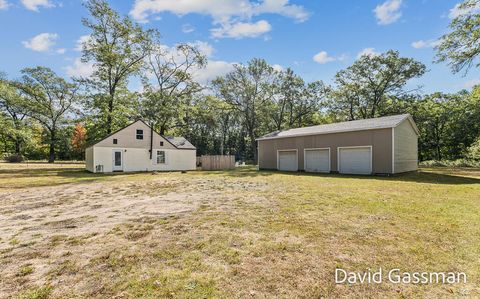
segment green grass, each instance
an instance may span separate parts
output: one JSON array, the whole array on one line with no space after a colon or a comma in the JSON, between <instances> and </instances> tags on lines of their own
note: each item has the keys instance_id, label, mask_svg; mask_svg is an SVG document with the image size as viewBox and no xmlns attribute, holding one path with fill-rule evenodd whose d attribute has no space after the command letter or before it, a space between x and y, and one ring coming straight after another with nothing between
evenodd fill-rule
<instances>
[{"instance_id":1,"label":"green grass","mask_svg":"<svg viewBox=\"0 0 480 299\"><path fill-rule=\"evenodd\" d=\"M120 173L118 174L94 174L85 170L85 165L80 163L66 163L62 162L53 164L43 163L0 163L0 191L3 189L17 189L29 187L53 186L61 184L100 181L112 179L121 179L124 177L131 177L132 175Z\"/></svg>"},{"instance_id":2,"label":"green grass","mask_svg":"<svg viewBox=\"0 0 480 299\"><path fill-rule=\"evenodd\" d=\"M156 298L264 297L419 297L480 296L480 169L423 168L419 172L387 177L354 176L271 172L245 168L232 171L173 173L166 174L94 175L70 168L52 170L39 168L34 170L17 170L9 172L18 179L9 178L0 168L0 185L7 181L19 188L41 185L54 185L68 183L107 182L111 184L132 184L129 196L139 192L152 195L198 191L193 198L202 202L196 211L137 223L128 222L113 228L109 232L78 242L67 236L45 238L50 251L70 248L72 253L48 275L59 278L60 286L47 290L54 297L70 297L61 291L85 281L89 288L83 288L72 297L112 297L116 296ZM467 273L468 285L336 285L333 280L334 270L339 267L353 271L399 268L403 271L459 271ZM86 247L99 248L89 261L76 262L82 255L73 249ZM15 251L8 253L15 258ZM160 186L169 186L166 191Z\"/></svg>"}]
</instances>

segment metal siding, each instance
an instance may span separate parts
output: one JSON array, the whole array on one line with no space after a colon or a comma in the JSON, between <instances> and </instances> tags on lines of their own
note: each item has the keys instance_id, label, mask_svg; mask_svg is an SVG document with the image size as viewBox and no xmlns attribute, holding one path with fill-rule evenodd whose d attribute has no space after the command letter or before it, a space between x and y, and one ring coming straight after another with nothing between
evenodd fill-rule
<instances>
[{"instance_id":1,"label":"metal siding","mask_svg":"<svg viewBox=\"0 0 480 299\"><path fill-rule=\"evenodd\" d=\"M338 171L337 166L337 147L348 146L361 146L372 145L372 164L373 173L392 173L392 139L391 128L385 129L358 131L308 136L292 137L279 139L263 140L258 140L259 152L259 169L276 169L277 165L276 156L277 150L298 149L298 170L304 170L304 161L303 154L305 147L310 148L322 148L331 147L330 161L331 165L331 171Z\"/></svg>"},{"instance_id":2,"label":"metal siding","mask_svg":"<svg viewBox=\"0 0 480 299\"><path fill-rule=\"evenodd\" d=\"M418 137L409 121L407 120L396 127L394 133L394 165L395 173L399 173L403 172L414 171L418 169Z\"/></svg>"}]
</instances>

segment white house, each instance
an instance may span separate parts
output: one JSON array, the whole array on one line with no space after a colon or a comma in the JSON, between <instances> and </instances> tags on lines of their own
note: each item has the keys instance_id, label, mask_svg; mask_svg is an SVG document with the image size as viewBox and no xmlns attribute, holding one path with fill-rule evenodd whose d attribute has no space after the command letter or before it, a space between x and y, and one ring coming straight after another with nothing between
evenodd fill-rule
<instances>
[{"instance_id":1,"label":"white house","mask_svg":"<svg viewBox=\"0 0 480 299\"><path fill-rule=\"evenodd\" d=\"M165 137L160 135L144 122L139 120L111 134L105 138L86 149L86 169L91 172L109 172L156 171L169 171L192 170L196 170L196 148L183 137Z\"/></svg>"}]
</instances>

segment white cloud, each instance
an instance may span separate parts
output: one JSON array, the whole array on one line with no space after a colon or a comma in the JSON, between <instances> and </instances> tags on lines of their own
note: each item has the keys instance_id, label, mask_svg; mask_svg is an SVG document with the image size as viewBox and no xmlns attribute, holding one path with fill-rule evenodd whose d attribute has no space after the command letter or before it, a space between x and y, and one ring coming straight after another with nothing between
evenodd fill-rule
<instances>
[{"instance_id":1,"label":"white cloud","mask_svg":"<svg viewBox=\"0 0 480 299\"><path fill-rule=\"evenodd\" d=\"M299 22L304 22L309 18L310 14L303 7L298 5L290 4L288 0L264 0L260 5L255 8L255 14L268 13L275 13L287 17L294 19Z\"/></svg>"},{"instance_id":2,"label":"white cloud","mask_svg":"<svg viewBox=\"0 0 480 299\"><path fill-rule=\"evenodd\" d=\"M209 43L201 41L196 41L189 44L193 46L194 46L199 50L201 54L205 55L207 58L212 56L215 51L215 50Z\"/></svg>"},{"instance_id":3,"label":"white cloud","mask_svg":"<svg viewBox=\"0 0 480 299\"><path fill-rule=\"evenodd\" d=\"M55 6L49 1L51 0L21 0L22 3L28 10L37 11L39 10L39 7L44 7L48 8L53 7Z\"/></svg>"},{"instance_id":4,"label":"white cloud","mask_svg":"<svg viewBox=\"0 0 480 299\"><path fill-rule=\"evenodd\" d=\"M322 51L313 56L313 60L318 63L323 64L337 60L335 57L329 56L327 52L326 51Z\"/></svg>"},{"instance_id":5,"label":"white cloud","mask_svg":"<svg viewBox=\"0 0 480 299\"><path fill-rule=\"evenodd\" d=\"M187 23L187 24L182 25L182 32L186 33L190 33L195 31L196 29L195 27L190 24Z\"/></svg>"},{"instance_id":6,"label":"white cloud","mask_svg":"<svg viewBox=\"0 0 480 299\"><path fill-rule=\"evenodd\" d=\"M209 60L205 68L199 70L195 70L192 75L197 82L201 84L205 84L209 82L219 76L222 76L228 73L234 69L234 63L230 63L225 61L221 61Z\"/></svg>"},{"instance_id":7,"label":"white cloud","mask_svg":"<svg viewBox=\"0 0 480 299\"><path fill-rule=\"evenodd\" d=\"M80 58L76 58L73 64L73 65L65 67L65 70L67 74L71 77L87 77L91 75L95 70L94 64L90 62L86 63L82 62Z\"/></svg>"},{"instance_id":8,"label":"white cloud","mask_svg":"<svg viewBox=\"0 0 480 299\"><path fill-rule=\"evenodd\" d=\"M75 46L74 50L79 52L83 50L83 46L84 44L89 42L91 38L91 36L89 35L81 35L76 42L76 46Z\"/></svg>"},{"instance_id":9,"label":"white cloud","mask_svg":"<svg viewBox=\"0 0 480 299\"><path fill-rule=\"evenodd\" d=\"M261 20L255 23L241 22L232 24L228 23L224 24L220 27L211 29L212 37L217 38L232 38L239 39L247 37L257 37L271 30L271 26L266 20Z\"/></svg>"},{"instance_id":10,"label":"white cloud","mask_svg":"<svg viewBox=\"0 0 480 299\"><path fill-rule=\"evenodd\" d=\"M206 15L210 16L217 27L212 30L212 36L217 38L224 37L240 38L245 37L256 37L271 30L271 25L266 21L251 22L251 18L264 14L278 14L293 19L298 22L306 21L311 14L301 6L290 4L288 0L262 0L258 1L248 0L239 1L211 0L178 0L174 1L168 0L136 0L129 14L138 21L146 22L149 16L156 13L169 12L180 16L192 13Z\"/></svg>"},{"instance_id":11,"label":"white cloud","mask_svg":"<svg viewBox=\"0 0 480 299\"><path fill-rule=\"evenodd\" d=\"M274 70L275 70L279 72L283 71L284 69L284 67L278 64L273 64L272 66Z\"/></svg>"},{"instance_id":12,"label":"white cloud","mask_svg":"<svg viewBox=\"0 0 480 299\"><path fill-rule=\"evenodd\" d=\"M430 39L432 40L419 40L412 43L411 46L416 49L429 48L435 47L435 46L439 45L441 41L440 40L436 40Z\"/></svg>"},{"instance_id":13,"label":"white cloud","mask_svg":"<svg viewBox=\"0 0 480 299\"><path fill-rule=\"evenodd\" d=\"M465 81L464 87L467 88L472 88L477 85L480 85L480 79L474 79L470 80L466 82Z\"/></svg>"},{"instance_id":14,"label":"white cloud","mask_svg":"<svg viewBox=\"0 0 480 299\"><path fill-rule=\"evenodd\" d=\"M374 10L375 15L377 19L377 23L381 25L387 25L395 22L400 18L402 14L400 10L402 4L402 0L387 0L387 1L381 4L376 6Z\"/></svg>"},{"instance_id":15,"label":"white cloud","mask_svg":"<svg viewBox=\"0 0 480 299\"><path fill-rule=\"evenodd\" d=\"M59 36L55 33L41 33L27 41L23 41L22 44L27 48L36 51L41 52L45 52L50 51L51 47L55 45L55 41L58 37Z\"/></svg>"},{"instance_id":16,"label":"white cloud","mask_svg":"<svg viewBox=\"0 0 480 299\"><path fill-rule=\"evenodd\" d=\"M0 10L7 10L9 6L9 3L5 0L0 0Z\"/></svg>"},{"instance_id":17,"label":"white cloud","mask_svg":"<svg viewBox=\"0 0 480 299\"><path fill-rule=\"evenodd\" d=\"M64 48L60 48L56 50L56 53L60 54L64 54L66 51L66 49Z\"/></svg>"},{"instance_id":18,"label":"white cloud","mask_svg":"<svg viewBox=\"0 0 480 299\"><path fill-rule=\"evenodd\" d=\"M470 7L466 8L461 8L461 3L457 3L449 12L449 18L453 19L458 17L461 16L470 14L475 13L479 13L480 11L480 3L476 3L476 4Z\"/></svg>"},{"instance_id":19,"label":"white cloud","mask_svg":"<svg viewBox=\"0 0 480 299\"><path fill-rule=\"evenodd\" d=\"M361 58L363 56L376 56L380 54L374 50L376 49L372 48L366 48L362 50L357 54L357 58Z\"/></svg>"},{"instance_id":20,"label":"white cloud","mask_svg":"<svg viewBox=\"0 0 480 299\"><path fill-rule=\"evenodd\" d=\"M279 14L296 20L301 22L308 19L309 13L301 6L289 4L289 0L264 0L259 2L247 0L245 1L205 0L200 1L196 0L178 0L174 1L168 0L136 0L134 5L130 12L133 17L138 20L145 20L149 15L164 12L170 12L179 15L183 15L193 13L208 15L212 17L216 22L222 22L232 18L248 19L255 16L265 13Z\"/></svg>"}]
</instances>

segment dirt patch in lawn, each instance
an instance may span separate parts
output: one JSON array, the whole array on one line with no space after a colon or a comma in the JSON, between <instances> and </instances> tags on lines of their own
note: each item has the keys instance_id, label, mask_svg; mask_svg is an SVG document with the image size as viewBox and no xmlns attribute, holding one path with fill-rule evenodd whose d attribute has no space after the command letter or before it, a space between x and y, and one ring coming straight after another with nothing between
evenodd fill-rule
<instances>
[{"instance_id":1,"label":"dirt patch in lawn","mask_svg":"<svg viewBox=\"0 0 480 299\"><path fill-rule=\"evenodd\" d=\"M260 191L264 185L258 183L229 181L218 177L210 178L172 174L151 175L139 174L145 177L141 180L83 183L46 187L26 188L1 193L0 218L0 253L1 260L0 273L2 277L0 285L0 297L14 294L24 289L45 285L56 290L54 294L68 295L70 291L82 293L87 290L90 295L95 293L91 286L96 281L79 280L78 275L82 268L115 255L121 247L122 251L138 242L140 243L172 219L177 220L198 210L214 210L218 212L229 210L236 204L265 203L265 199L258 196L248 196L239 201L238 191ZM174 234L181 234L186 228L180 226L171 228Z\"/></svg>"}]
</instances>

